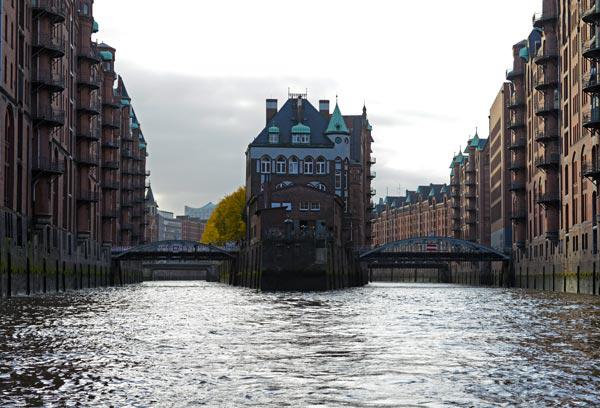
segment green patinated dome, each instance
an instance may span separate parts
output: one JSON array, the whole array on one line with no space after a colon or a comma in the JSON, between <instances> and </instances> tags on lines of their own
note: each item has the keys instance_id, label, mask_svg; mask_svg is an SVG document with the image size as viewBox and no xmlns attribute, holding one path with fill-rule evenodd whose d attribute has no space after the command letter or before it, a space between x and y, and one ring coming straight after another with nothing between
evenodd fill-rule
<instances>
[{"instance_id":1,"label":"green patinated dome","mask_svg":"<svg viewBox=\"0 0 600 408\"><path fill-rule=\"evenodd\" d=\"M292 134L311 134L311 128L301 123L296 124L298 125L293 126L291 130Z\"/></svg>"},{"instance_id":2,"label":"green patinated dome","mask_svg":"<svg viewBox=\"0 0 600 408\"><path fill-rule=\"evenodd\" d=\"M274 125L270 127L269 126L268 133L271 134L279 134L280 132L280 128Z\"/></svg>"}]
</instances>

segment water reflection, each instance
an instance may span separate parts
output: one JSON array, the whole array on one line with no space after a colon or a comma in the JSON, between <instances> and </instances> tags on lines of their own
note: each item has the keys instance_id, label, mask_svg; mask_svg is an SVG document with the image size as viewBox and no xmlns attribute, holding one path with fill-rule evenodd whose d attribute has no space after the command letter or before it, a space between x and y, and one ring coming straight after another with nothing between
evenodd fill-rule
<instances>
[{"instance_id":1,"label":"water reflection","mask_svg":"<svg viewBox=\"0 0 600 408\"><path fill-rule=\"evenodd\" d=\"M600 305L597 298L546 293L433 285L379 284L353 290L314 294L266 294L201 282L158 282L129 287L0 301L0 405L64 405L72 403L88 405L159 405L262 406L341 406L460 405L465 406L498 404L543 405L600 404Z\"/></svg>"}]
</instances>

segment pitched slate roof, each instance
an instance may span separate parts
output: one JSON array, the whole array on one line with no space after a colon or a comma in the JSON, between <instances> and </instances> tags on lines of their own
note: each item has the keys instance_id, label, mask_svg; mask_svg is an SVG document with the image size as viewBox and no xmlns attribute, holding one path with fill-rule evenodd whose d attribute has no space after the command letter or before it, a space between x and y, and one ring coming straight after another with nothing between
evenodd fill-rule
<instances>
[{"instance_id":1,"label":"pitched slate roof","mask_svg":"<svg viewBox=\"0 0 600 408\"><path fill-rule=\"evenodd\" d=\"M324 134L328 124L328 121L308 100L302 99L303 116L298 122L297 115L297 109L298 99L288 99L286 102L258 135L250 145L250 147L269 145L269 128L275 126L279 128L279 145L291 144L291 133L292 127L296 126L300 122L305 126L309 126L311 133L311 143L304 146L314 146L333 147L333 142Z\"/></svg>"}]
</instances>

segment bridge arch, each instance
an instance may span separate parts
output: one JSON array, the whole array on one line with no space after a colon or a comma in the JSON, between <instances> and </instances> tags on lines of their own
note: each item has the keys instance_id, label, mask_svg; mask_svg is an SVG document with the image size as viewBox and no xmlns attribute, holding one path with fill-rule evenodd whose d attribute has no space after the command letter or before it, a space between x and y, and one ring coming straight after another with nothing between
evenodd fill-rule
<instances>
[{"instance_id":1,"label":"bridge arch","mask_svg":"<svg viewBox=\"0 0 600 408\"><path fill-rule=\"evenodd\" d=\"M171 240L169 241L161 241L130 248L117 248L113 250L112 257L114 261L138 261L183 260L222 261L235 260L237 255L237 249L233 248L225 248L204 244L195 241Z\"/></svg>"}]
</instances>

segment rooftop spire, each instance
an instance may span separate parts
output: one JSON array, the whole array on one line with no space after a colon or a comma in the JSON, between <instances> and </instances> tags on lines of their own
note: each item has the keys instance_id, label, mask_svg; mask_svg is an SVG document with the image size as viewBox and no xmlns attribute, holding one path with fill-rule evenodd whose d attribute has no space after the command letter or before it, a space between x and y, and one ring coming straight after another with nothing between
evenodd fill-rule
<instances>
[{"instance_id":1,"label":"rooftop spire","mask_svg":"<svg viewBox=\"0 0 600 408\"><path fill-rule=\"evenodd\" d=\"M333 134L342 134L349 135L350 133L347 127L344 119L339 108L337 101L338 98L336 94L336 105L330 120L329 124L325 133L326 135Z\"/></svg>"}]
</instances>

